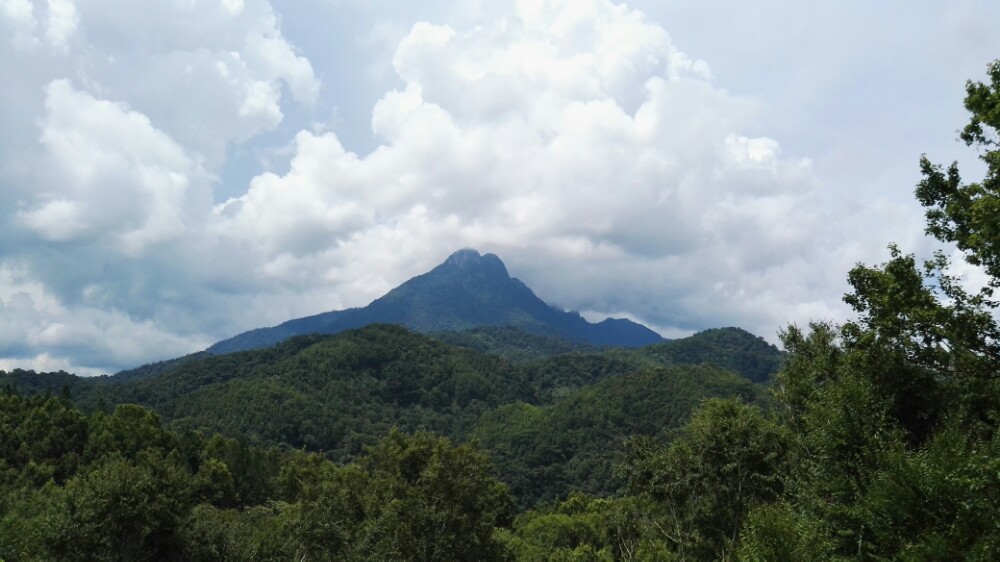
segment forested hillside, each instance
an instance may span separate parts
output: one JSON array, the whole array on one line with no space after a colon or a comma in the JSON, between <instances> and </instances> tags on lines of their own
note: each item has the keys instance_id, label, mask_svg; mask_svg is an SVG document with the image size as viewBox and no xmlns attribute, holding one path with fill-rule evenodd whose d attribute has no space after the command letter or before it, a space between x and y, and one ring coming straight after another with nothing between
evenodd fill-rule
<instances>
[{"instance_id":1,"label":"forested hillside","mask_svg":"<svg viewBox=\"0 0 1000 562\"><path fill-rule=\"evenodd\" d=\"M621 458L625 439L635 434L664 438L685 419L702 398L740 395L748 400L759 400L763 392L736 372L711 366L710 356L719 356L725 368L757 367L760 353L770 354L776 366L780 352L747 334L762 347L731 353L731 340L708 332L666 344L704 350L689 357L673 357L663 351L610 349L603 351L510 328L449 334L451 339L480 341L484 352L455 347L397 326L376 325L331 336L300 336L266 349L222 355L201 354L128 371L110 378L86 379L64 374L0 374L0 381L27 393L50 392L69 397L85 411L106 411L115 404L134 403L153 409L174 428L224 434L257 446L317 451L336 462L351 462L395 427L403 431L431 431L461 443L479 437L522 506L558 497L573 489L602 494L614 493L623 483L612 476L613 465ZM506 428L496 425L522 407L539 413L532 438L524 435L518 422ZM525 342L526 353L543 358L513 363L505 359L516 342ZM558 353L567 349L589 349L589 353ZM721 331L741 339L740 330Z\"/></svg>"}]
</instances>

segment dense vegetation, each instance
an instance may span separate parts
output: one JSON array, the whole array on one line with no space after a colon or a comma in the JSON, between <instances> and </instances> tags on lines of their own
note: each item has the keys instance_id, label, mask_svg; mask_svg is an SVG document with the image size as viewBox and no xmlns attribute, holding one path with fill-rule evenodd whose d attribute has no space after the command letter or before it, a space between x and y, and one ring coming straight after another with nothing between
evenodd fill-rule
<instances>
[{"instance_id":1,"label":"dense vegetation","mask_svg":"<svg viewBox=\"0 0 1000 562\"><path fill-rule=\"evenodd\" d=\"M600 351L600 347L572 341L554 336L533 333L511 326L479 326L468 330L436 332L430 334L433 338L456 347L472 349L481 352L499 356L508 361L515 363L521 363L569 353L596 353Z\"/></svg>"},{"instance_id":2,"label":"dense vegetation","mask_svg":"<svg viewBox=\"0 0 1000 562\"><path fill-rule=\"evenodd\" d=\"M712 366L706 359L717 354L729 368L756 368L763 353L776 361L781 357L775 348L739 329L716 330L661 345L703 349L692 366L666 356L665 348L559 354L565 347L576 348L576 344L511 329L485 329L450 337L479 340L487 353L455 347L397 326L376 325L331 336L301 336L267 349L223 355L200 354L137 369L112 377L86 379L58 373L41 375L21 371L0 376L0 380L26 393L46 391L69 396L85 411L108 411L113 404L134 403L153 409L174 428L224 434L257 446L318 451L337 463L351 462L391 430L431 431L460 443L477 436L490 452L521 505L562 496L573 489L602 494L614 493L623 483L612 476L612 467L624 452L624 439L634 434L666 438L703 398L738 395L758 401L763 392L737 373ZM532 343L535 355L555 354L538 360L514 364L498 356L509 352L514 342ZM545 425L524 426L528 418ZM532 411L526 419L515 412Z\"/></svg>"},{"instance_id":3,"label":"dense vegetation","mask_svg":"<svg viewBox=\"0 0 1000 562\"><path fill-rule=\"evenodd\" d=\"M968 83L966 105L972 117L960 136L980 151L988 172L982 183L962 184L956 165L946 169L924 160L917 198L927 210L927 233L958 247L990 280L974 289L952 275L942 253L922 264L895 248L886 264L853 268L847 300L857 319L840 326L818 323L782 333L787 353L764 401L753 378L772 361L735 330L705 336L729 350L716 365L669 365L707 357L688 342L639 350L559 355L517 365L475 350L455 348L396 328L373 327L333 338L305 337L259 352L183 360L152 376L120 384L17 372L3 376L10 385L26 379L33 390L66 386L66 394L0 395L0 556L6 559L405 560L994 560L1000 548L1000 339L994 294L1000 282L1000 61L989 66L990 84ZM345 384L340 408L366 403L376 418L390 412L396 426L359 451L348 449L339 463L274 442L294 434L253 435L290 424L281 410L308 406L312 393ZM242 427L239 416L197 417L231 398L255 420ZM151 411L131 404L102 410L108 399L143 400L172 413L169 428ZM237 423L231 430L260 445L189 429L213 423ZM220 393L191 411L184 399L211 388ZM474 434L492 451L492 462L479 444L453 445ZM281 422L270 425L258 410L269 403ZM461 436L453 441L420 429L439 422L436 432ZM604 484L613 474L625 485L614 494ZM70 394L91 410L87 415L69 403ZM616 450L608 461L590 449ZM316 379L319 367L337 375ZM363 430L365 417L348 411Z\"/></svg>"},{"instance_id":4,"label":"dense vegetation","mask_svg":"<svg viewBox=\"0 0 1000 562\"><path fill-rule=\"evenodd\" d=\"M27 399L10 393L0 395L0 483L5 491L0 500L0 557L7 560L384 560L501 559L505 552L493 529L509 521L510 503L506 488L492 477L484 453L468 446L454 446L446 439L421 432L411 436L392 431L354 464L341 467L316 455L250 448L235 440L164 428L154 414L138 406L121 405L110 414L98 412L86 417L63 398L39 394Z\"/></svg>"}]
</instances>

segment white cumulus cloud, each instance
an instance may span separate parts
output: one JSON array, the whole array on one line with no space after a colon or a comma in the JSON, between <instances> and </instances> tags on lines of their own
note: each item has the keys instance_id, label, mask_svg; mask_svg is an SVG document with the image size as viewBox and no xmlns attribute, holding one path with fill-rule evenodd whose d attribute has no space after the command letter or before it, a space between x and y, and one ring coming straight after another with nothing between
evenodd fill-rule
<instances>
[{"instance_id":1,"label":"white cumulus cloud","mask_svg":"<svg viewBox=\"0 0 1000 562\"><path fill-rule=\"evenodd\" d=\"M685 21L656 22L631 6L606 0L529 0L441 7L434 22L406 10L409 19L358 25L355 51L331 54L329 29L348 30L354 24L309 17L315 13L353 16L391 7L386 2L286 5L282 16L267 0L204 0L140 3L117 0L0 0L0 69L7 77L0 93L0 367L61 368L91 375L188 353L241 331L319 312L365 304L464 246L495 252L546 301L596 319L609 314L631 317L673 336L720 325L740 325L770 339L786 323L843 316L844 273L858 261L877 262L889 240L914 249L923 226L913 204L874 194L861 201L817 169L860 148L842 142L818 159L772 132L760 115L777 111L755 93L723 88L725 67L685 51L667 31ZM330 101L378 87L378 95L343 108ZM829 122L802 122L800 137L822 138ZM396 45L389 57L365 39L378 31ZM346 82L343 69L378 78L376 85ZM343 123L363 121L367 131L344 130ZM370 136L370 150L350 142Z\"/></svg>"},{"instance_id":2,"label":"white cumulus cloud","mask_svg":"<svg viewBox=\"0 0 1000 562\"><path fill-rule=\"evenodd\" d=\"M136 255L148 245L181 236L185 229L184 216L193 182L205 181L198 165L169 137L152 126L148 118L123 105L96 99L87 93L77 91L68 80L55 80L46 89L46 105L48 112L41 133L41 142L46 149L54 176L52 183L35 194L37 202L17 213L24 224L46 240L65 242L83 237L115 237L116 244L125 254Z\"/></svg>"},{"instance_id":3,"label":"white cumulus cloud","mask_svg":"<svg viewBox=\"0 0 1000 562\"><path fill-rule=\"evenodd\" d=\"M467 30L418 22L399 44L392 64L405 85L386 94L373 109L372 128L383 144L361 157L344 149L335 133L299 132L289 172L256 177L247 194L217 208L219 232L254 245L276 279L339 270L347 253L355 257L353 272L370 272L383 265L386 239L417 240L419 259L391 261L429 267L451 249L467 245L500 252L553 303L600 313L629 311L646 322L669 329L692 329L722 321L773 331L804 305L829 316L837 304L816 307L830 285L823 277L843 272L803 261L808 248L831 252L816 239L825 219L817 197L819 186L808 161L783 159L777 140L741 134L754 116L754 104L712 85L707 65L679 51L662 28L622 5L594 2L519 2L513 15ZM349 304L360 305L417 270L395 266L385 282L363 288L341 285L335 288ZM789 278L803 280L824 290L792 292L785 288Z\"/></svg>"}]
</instances>

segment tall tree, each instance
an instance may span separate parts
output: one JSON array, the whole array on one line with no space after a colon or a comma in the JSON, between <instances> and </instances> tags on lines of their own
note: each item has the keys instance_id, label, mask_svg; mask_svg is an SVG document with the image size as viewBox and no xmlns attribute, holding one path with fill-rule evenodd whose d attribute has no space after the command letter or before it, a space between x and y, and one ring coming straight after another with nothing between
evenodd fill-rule
<instances>
[{"instance_id":1,"label":"tall tree","mask_svg":"<svg viewBox=\"0 0 1000 562\"><path fill-rule=\"evenodd\" d=\"M968 281L956 277L942 251L922 264L892 246L890 260L878 267L859 265L848 274L853 291L844 298L858 312L858 319L842 326L814 325L808 334L792 327L783 337L790 356L776 382L776 395L787 424L799 436L793 449L793 470L785 500L753 511L744 530L740 554L746 560L842 559L989 560L1000 544L1000 478L996 469L1000 466L1000 335L993 296L1000 280L1000 60L988 66L989 83L968 82L965 104L971 119L960 135L988 166L984 181L963 184L956 163L946 169L921 158L923 177L915 193L926 210L927 233L960 249L964 260L984 271L988 280L983 287L968 287Z\"/></svg>"}]
</instances>

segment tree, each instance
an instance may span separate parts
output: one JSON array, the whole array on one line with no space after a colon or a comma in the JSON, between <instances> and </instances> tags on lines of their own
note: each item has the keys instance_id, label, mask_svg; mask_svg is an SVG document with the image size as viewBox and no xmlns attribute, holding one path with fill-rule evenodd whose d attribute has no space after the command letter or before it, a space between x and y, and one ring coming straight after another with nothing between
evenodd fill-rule
<instances>
[{"instance_id":1,"label":"tree","mask_svg":"<svg viewBox=\"0 0 1000 562\"><path fill-rule=\"evenodd\" d=\"M314 455L297 455L285 463L278 483L288 500L297 500L286 514L289 529L299 546L296 556L321 560L495 560L504 558L504 550L494 534L497 525L505 524L511 503L506 487L493 478L485 454L470 445L454 446L448 439L423 432L408 435L393 429L355 465L339 467Z\"/></svg>"},{"instance_id":2,"label":"tree","mask_svg":"<svg viewBox=\"0 0 1000 562\"><path fill-rule=\"evenodd\" d=\"M891 259L877 267L858 265L848 274L853 291L844 297L859 317L838 328L820 323L807 334L793 327L783 337L790 356L776 382L776 395L784 421L796 436L786 496L779 503L754 509L743 532L739 555L748 560L840 559L845 558L927 560L952 559L988 560L1000 543L999 504L1000 428L1000 332L995 315L994 290L1000 286L1000 90L1000 60L989 65L990 84L968 82L966 104L971 116L961 138L979 151L988 171L983 182L963 184L955 163L946 170L921 158L923 177L915 193L926 210L927 233L946 243L954 243L968 263L981 268L989 279L983 287L971 288L950 272L950 263L941 252L923 263L891 246Z\"/></svg>"},{"instance_id":3,"label":"tree","mask_svg":"<svg viewBox=\"0 0 1000 562\"><path fill-rule=\"evenodd\" d=\"M367 500L368 519L365 526L365 540L372 552L385 559L410 560L494 560L503 558L502 548L493 535L495 527L506 522L512 502L505 486L492 477L486 455L471 445L453 446L448 439L421 432L408 436L395 430L370 450L360 465L371 477L371 494Z\"/></svg>"},{"instance_id":4,"label":"tree","mask_svg":"<svg viewBox=\"0 0 1000 562\"><path fill-rule=\"evenodd\" d=\"M629 477L628 491L656 505L659 513L653 523L661 539L669 543L682 559L730 559L746 512L756 503L774 501L782 492L788 439L780 427L765 417L759 408L743 404L737 399L709 399L704 402L678 436L666 449L648 452L633 459Z\"/></svg>"},{"instance_id":5,"label":"tree","mask_svg":"<svg viewBox=\"0 0 1000 562\"><path fill-rule=\"evenodd\" d=\"M965 143L980 150L980 157L987 166L986 178L981 182L962 185L957 163L953 163L946 171L940 166L934 165L924 156L921 160L921 167L924 177L916 191L917 199L926 208L927 232L940 240L955 243L971 264L982 266L991 279L990 288L1000 286L1000 221L995 220L1000 214L1000 98L1000 59L990 64L987 72L991 83L967 82L965 106L970 113L970 121L963 129L960 136Z\"/></svg>"},{"instance_id":6,"label":"tree","mask_svg":"<svg viewBox=\"0 0 1000 562\"><path fill-rule=\"evenodd\" d=\"M59 560L118 560L127 561L177 559L180 547L175 534L177 528L190 507L188 492L188 476L174 459L155 454L142 454L136 462L130 461L116 454L102 459L91 471L73 478L66 484L63 514L64 520L53 540L53 552Z\"/></svg>"}]
</instances>

